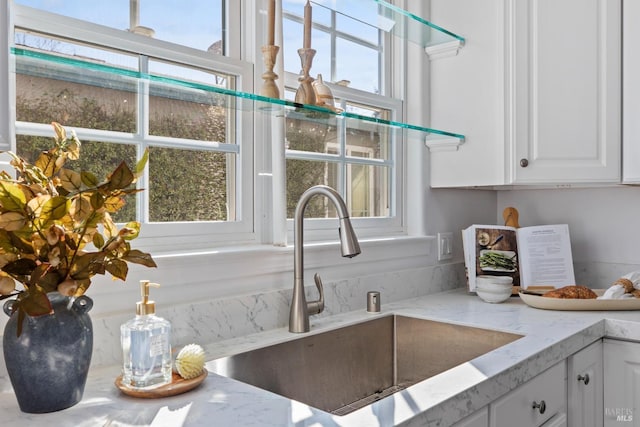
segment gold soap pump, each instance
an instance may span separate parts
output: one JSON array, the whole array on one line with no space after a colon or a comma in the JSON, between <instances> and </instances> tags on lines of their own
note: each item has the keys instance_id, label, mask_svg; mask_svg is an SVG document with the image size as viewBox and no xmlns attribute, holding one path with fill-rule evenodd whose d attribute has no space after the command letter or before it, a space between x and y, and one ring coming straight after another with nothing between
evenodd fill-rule
<instances>
[{"instance_id":1,"label":"gold soap pump","mask_svg":"<svg viewBox=\"0 0 640 427\"><path fill-rule=\"evenodd\" d=\"M149 301L150 287L160 288L160 284L152 283L148 280L140 280L140 288L142 300L136 303L136 314L140 316L143 315L150 315L155 314L155 301Z\"/></svg>"},{"instance_id":2,"label":"gold soap pump","mask_svg":"<svg viewBox=\"0 0 640 427\"><path fill-rule=\"evenodd\" d=\"M155 302L149 299L150 287L157 288L161 286L148 280L141 280L140 284L141 300L136 305L136 317L121 325L121 341L123 356L123 378L122 383L128 388L143 389L171 383L172 378L171 337L171 323L155 314Z\"/></svg>"}]
</instances>

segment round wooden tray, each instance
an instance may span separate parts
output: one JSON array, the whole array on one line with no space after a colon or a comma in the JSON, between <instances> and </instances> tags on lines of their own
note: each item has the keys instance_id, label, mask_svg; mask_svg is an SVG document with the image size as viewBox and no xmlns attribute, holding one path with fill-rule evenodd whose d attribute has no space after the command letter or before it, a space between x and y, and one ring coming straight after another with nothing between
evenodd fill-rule
<instances>
[{"instance_id":1,"label":"round wooden tray","mask_svg":"<svg viewBox=\"0 0 640 427\"><path fill-rule=\"evenodd\" d=\"M115 386L125 394L133 397L142 398L159 398L172 396L184 393L195 388L203 382L208 375L208 371L205 369L202 374L197 377L186 380L176 373L172 373L172 382L164 385L148 389L139 389L130 387L122 383L122 375L118 376L115 381Z\"/></svg>"},{"instance_id":2,"label":"round wooden tray","mask_svg":"<svg viewBox=\"0 0 640 427\"><path fill-rule=\"evenodd\" d=\"M627 310L640 310L640 298L618 299L573 299L551 298L528 294L520 292L519 296L529 306L540 309L567 311L594 311ZM593 291L598 295L602 295L606 289L594 289Z\"/></svg>"}]
</instances>

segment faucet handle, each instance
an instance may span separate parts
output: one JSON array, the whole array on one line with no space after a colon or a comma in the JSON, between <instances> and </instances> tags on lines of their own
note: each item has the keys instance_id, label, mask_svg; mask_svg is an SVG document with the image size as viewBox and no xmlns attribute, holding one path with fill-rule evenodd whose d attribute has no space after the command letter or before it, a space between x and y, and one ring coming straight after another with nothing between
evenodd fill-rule
<instances>
[{"instance_id":1,"label":"faucet handle","mask_svg":"<svg viewBox=\"0 0 640 427\"><path fill-rule=\"evenodd\" d=\"M309 315L313 315L321 313L324 309L324 294L322 281L319 274L317 272L314 276L314 280L319 293L319 299L316 301L312 301L307 303L307 307Z\"/></svg>"}]
</instances>

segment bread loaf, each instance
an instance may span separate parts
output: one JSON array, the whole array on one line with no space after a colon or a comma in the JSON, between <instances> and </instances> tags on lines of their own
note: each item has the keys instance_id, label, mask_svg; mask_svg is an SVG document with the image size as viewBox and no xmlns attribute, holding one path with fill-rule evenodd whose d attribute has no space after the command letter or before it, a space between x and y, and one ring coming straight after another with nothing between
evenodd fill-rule
<instances>
[{"instance_id":1,"label":"bread loaf","mask_svg":"<svg viewBox=\"0 0 640 427\"><path fill-rule=\"evenodd\" d=\"M597 294L589 288L585 286L577 285L571 285L549 291L543 294L543 297L555 298L576 299L593 299L597 298Z\"/></svg>"}]
</instances>

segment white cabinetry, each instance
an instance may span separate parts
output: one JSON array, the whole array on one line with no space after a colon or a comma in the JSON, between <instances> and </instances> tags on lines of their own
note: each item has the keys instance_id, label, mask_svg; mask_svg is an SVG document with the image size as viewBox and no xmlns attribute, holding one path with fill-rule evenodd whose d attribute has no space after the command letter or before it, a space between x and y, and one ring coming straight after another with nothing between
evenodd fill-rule
<instances>
[{"instance_id":1,"label":"white cabinetry","mask_svg":"<svg viewBox=\"0 0 640 427\"><path fill-rule=\"evenodd\" d=\"M599 340L568 358L568 427L601 427L603 423L603 342Z\"/></svg>"},{"instance_id":2,"label":"white cabinetry","mask_svg":"<svg viewBox=\"0 0 640 427\"><path fill-rule=\"evenodd\" d=\"M612 341L605 355L603 340L598 340L575 354L507 394L455 424L454 427L500 427L516 425L520 427L538 426L551 427L603 427L603 401L605 408L608 402L611 411L615 402L624 402L632 400L640 405L640 395L634 395L628 388L636 384L637 393L640 392L640 344L623 343L619 341ZM604 382L605 374L605 366L603 361L604 357L608 358L606 375L608 382ZM627 380L627 388L618 387L622 382L623 375ZM625 393L627 400L619 399L619 393ZM606 383L611 390L602 393ZM634 366L633 371L629 371L629 366ZM620 350L620 342L625 349ZM612 368L617 372L611 373Z\"/></svg>"},{"instance_id":3,"label":"white cabinetry","mask_svg":"<svg viewBox=\"0 0 640 427\"><path fill-rule=\"evenodd\" d=\"M553 185L620 183L621 171L621 0L495 0L479 2L475 0L431 0L431 18L466 37L465 49L454 59L431 62L431 120L445 128L454 128L466 135L466 141L458 151L431 152L431 186L436 187L463 186L494 186L518 184Z\"/></svg>"},{"instance_id":4,"label":"white cabinetry","mask_svg":"<svg viewBox=\"0 0 640 427\"><path fill-rule=\"evenodd\" d=\"M636 0L623 0L624 11L623 18L623 111L623 183L636 184L640 183L640 122L638 118L640 114L640 54L637 48L640 42L640 2Z\"/></svg>"},{"instance_id":5,"label":"white cabinetry","mask_svg":"<svg viewBox=\"0 0 640 427\"><path fill-rule=\"evenodd\" d=\"M634 343L616 340L604 339L604 427L640 427L640 343Z\"/></svg>"},{"instance_id":6,"label":"white cabinetry","mask_svg":"<svg viewBox=\"0 0 640 427\"><path fill-rule=\"evenodd\" d=\"M489 419L491 427L503 427L508 426L531 427L547 426L547 422L554 426L566 426L567 399L566 374L566 363L563 361L542 373L531 380L492 403L489 409Z\"/></svg>"}]
</instances>

